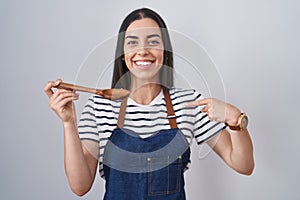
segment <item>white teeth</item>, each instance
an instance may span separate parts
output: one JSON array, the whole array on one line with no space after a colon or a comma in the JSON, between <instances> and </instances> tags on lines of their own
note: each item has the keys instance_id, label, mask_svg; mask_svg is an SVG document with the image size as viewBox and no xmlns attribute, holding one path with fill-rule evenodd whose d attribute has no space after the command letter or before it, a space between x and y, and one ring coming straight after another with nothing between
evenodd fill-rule
<instances>
[{"instance_id":1,"label":"white teeth","mask_svg":"<svg viewBox=\"0 0 300 200\"><path fill-rule=\"evenodd\" d=\"M152 62L148 61L136 61L136 64L139 65L144 66L152 64Z\"/></svg>"}]
</instances>

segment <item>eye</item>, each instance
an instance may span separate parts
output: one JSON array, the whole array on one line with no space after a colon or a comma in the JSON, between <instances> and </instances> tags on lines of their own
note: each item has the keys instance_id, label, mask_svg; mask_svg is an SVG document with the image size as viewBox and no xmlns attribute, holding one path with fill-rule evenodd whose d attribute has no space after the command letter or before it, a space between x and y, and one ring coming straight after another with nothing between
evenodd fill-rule
<instances>
[{"instance_id":1,"label":"eye","mask_svg":"<svg viewBox=\"0 0 300 200\"><path fill-rule=\"evenodd\" d=\"M147 42L149 43L148 44L152 46L158 45L161 43L157 40L151 40Z\"/></svg>"},{"instance_id":2,"label":"eye","mask_svg":"<svg viewBox=\"0 0 300 200\"><path fill-rule=\"evenodd\" d=\"M134 40L131 40L127 42L127 45L130 46L134 46L138 44L138 42Z\"/></svg>"}]
</instances>

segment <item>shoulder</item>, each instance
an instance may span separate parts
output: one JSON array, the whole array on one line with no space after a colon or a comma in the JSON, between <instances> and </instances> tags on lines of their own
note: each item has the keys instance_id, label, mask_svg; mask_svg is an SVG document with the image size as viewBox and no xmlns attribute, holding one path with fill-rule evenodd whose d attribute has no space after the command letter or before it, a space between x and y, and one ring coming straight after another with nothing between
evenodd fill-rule
<instances>
[{"instance_id":1,"label":"shoulder","mask_svg":"<svg viewBox=\"0 0 300 200\"><path fill-rule=\"evenodd\" d=\"M193 101L198 99L201 98L201 93L194 89L190 89L178 88L174 87L169 90L172 100L183 101Z\"/></svg>"}]
</instances>

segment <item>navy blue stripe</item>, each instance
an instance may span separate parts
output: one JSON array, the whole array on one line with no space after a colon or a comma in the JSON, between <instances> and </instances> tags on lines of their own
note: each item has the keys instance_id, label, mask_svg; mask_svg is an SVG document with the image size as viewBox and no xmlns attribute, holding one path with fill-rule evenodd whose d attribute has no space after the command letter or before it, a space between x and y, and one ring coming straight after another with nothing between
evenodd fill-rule
<instances>
[{"instance_id":1,"label":"navy blue stripe","mask_svg":"<svg viewBox=\"0 0 300 200\"><path fill-rule=\"evenodd\" d=\"M82 118L78 121L84 122L82 121L87 121L96 122L93 118Z\"/></svg>"},{"instance_id":2,"label":"navy blue stripe","mask_svg":"<svg viewBox=\"0 0 300 200\"><path fill-rule=\"evenodd\" d=\"M157 104L149 105L149 108L151 105L151 108L156 107L161 107L165 106L165 103L159 103L161 104ZM127 107L136 107L140 108L140 106L138 105L127 105Z\"/></svg>"},{"instance_id":3,"label":"navy blue stripe","mask_svg":"<svg viewBox=\"0 0 300 200\"><path fill-rule=\"evenodd\" d=\"M219 122L215 124L209 128L202 132L196 135L195 138L197 138L205 134L209 131L211 130L220 124L222 122Z\"/></svg>"},{"instance_id":4,"label":"navy blue stripe","mask_svg":"<svg viewBox=\"0 0 300 200\"><path fill-rule=\"evenodd\" d=\"M195 123L188 121L185 120L181 122L182 124L186 123L191 125L195 125L193 124Z\"/></svg>"},{"instance_id":5,"label":"navy blue stripe","mask_svg":"<svg viewBox=\"0 0 300 200\"><path fill-rule=\"evenodd\" d=\"M80 138L80 140L88 140L93 141L98 143L98 140L93 139L89 138Z\"/></svg>"},{"instance_id":6,"label":"navy blue stripe","mask_svg":"<svg viewBox=\"0 0 300 200\"><path fill-rule=\"evenodd\" d=\"M197 142L198 145L202 144L204 142L209 140L216 135L226 128L226 126L225 126L221 128L215 132L207 138L206 138L203 140Z\"/></svg>"},{"instance_id":7,"label":"navy blue stripe","mask_svg":"<svg viewBox=\"0 0 300 200\"><path fill-rule=\"evenodd\" d=\"M195 132L200 129L202 128L209 123L210 123L210 120L207 121L200 126L194 129L194 133Z\"/></svg>"},{"instance_id":8,"label":"navy blue stripe","mask_svg":"<svg viewBox=\"0 0 300 200\"><path fill-rule=\"evenodd\" d=\"M204 114L201 118L195 121L195 124L197 124L197 123L202 121L202 120L208 116L207 114ZM196 116L201 113L201 111L197 113Z\"/></svg>"},{"instance_id":9,"label":"navy blue stripe","mask_svg":"<svg viewBox=\"0 0 300 200\"><path fill-rule=\"evenodd\" d=\"M120 103L118 106L114 105L110 102L111 103L101 102L95 102L96 105L107 106L113 106L111 107L116 108L120 107Z\"/></svg>"},{"instance_id":10,"label":"navy blue stripe","mask_svg":"<svg viewBox=\"0 0 300 200\"><path fill-rule=\"evenodd\" d=\"M180 109L183 110L193 110L197 108L197 106L184 106Z\"/></svg>"},{"instance_id":11,"label":"navy blue stripe","mask_svg":"<svg viewBox=\"0 0 300 200\"><path fill-rule=\"evenodd\" d=\"M112 126L116 127L117 124L115 123L109 123L105 122L103 123L97 123L97 126L103 126L107 125L108 126Z\"/></svg>"},{"instance_id":12,"label":"navy blue stripe","mask_svg":"<svg viewBox=\"0 0 300 200\"><path fill-rule=\"evenodd\" d=\"M84 113L83 111L81 115L87 114L92 116L95 117L95 114L91 112L87 111L84 111Z\"/></svg>"},{"instance_id":13,"label":"navy blue stripe","mask_svg":"<svg viewBox=\"0 0 300 200\"><path fill-rule=\"evenodd\" d=\"M97 126L87 125L82 125L78 126L78 128L97 128Z\"/></svg>"},{"instance_id":14,"label":"navy blue stripe","mask_svg":"<svg viewBox=\"0 0 300 200\"><path fill-rule=\"evenodd\" d=\"M112 133L113 130L107 129L99 131L99 134Z\"/></svg>"},{"instance_id":15,"label":"navy blue stripe","mask_svg":"<svg viewBox=\"0 0 300 200\"><path fill-rule=\"evenodd\" d=\"M89 98L88 101L89 102L95 103L94 99L93 98Z\"/></svg>"},{"instance_id":16,"label":"navy blue stripe","mask_svg":"<svg viewBox=\"0 0 300 200\"><path fill-rule=\"evenodd\" d=\"M115 117L101 116L100 116L96 116L97 119L106 119L113 120L118 118Z\"/></svg>"},{"instance_id":17,"label":"navy blue stripe","mask_svg":"<svg viewBox=\"0 0 300 200\"><path fill-rule=\"evenodd\" d=\"M99 142L106 141L108 140L108 137L103 138L105 137L103 137L99 139Z\"/></svg>"},{"instance_id":18,"label":"navy blue stripe","mask_svg":"<svg viewBox=\"0 0 300 200\"><path fill-rule=\"evenodd\" d=\"M195 92L195 90L193 89L179 89L179 87L176 91L175 88L172 90L170 90L170 94L173 95L176 93L176 94L180 93L189 92Z\"/></svg>"},{"instance_id":19,"label":"navy blue stripe","mask_svg":"<svg viewBox=\"0 0 300 200\"><path fill-rule=\"evenodd\" d=\"M91 105L88 104L84 106L85 110L87 108L92 108L90 109L94 110L94 107Z\"/></svg>"},{"instance_id":20,"label":"navy blue stripe","mask_svg":"<svg viewBox=\"0 0 300 200\"><path fill-rule=\"evenodd\" d=\"M179 95L176 97L177 99L182 98L187 96L191 96L195 93L191 92L193 93L188 93L180 95Z\"/></svg>"},{"instance_id":21,"label":"navy blue stripe","mask_svg":"<svg viewBox=\"0 0 300 200\"><path fill-rule=\"evenodd\" d=\"M191 136L185 135L184 135L186 138L191 139Z\"/></svg>"},{"instance_id":22,"label":"navy blue stripe","mask_svg":"<svg viewBox=\"0 0 300 200\"><path fill-rule=\"evenodd\" d=\"M119 112L115 112L112 110L102 109L94 108L95 111L100 112L114 113L116 114Z\"/></svg>"},{"instance_id":23,"label":"navy blue stripe","mask_svg":"<svg viewBox=\"0 0 300 200\"><path fill-rule=\"evenodd\" d=\"M90 132L86 131L88 132L79 132L80 135L84 134L88 134L97 135L98 137L98 133L96 132Z\"/></svg>"},{"instance_id":24,"label":"navy blue stripe","mask_svg":"<svg viewBox=\"0 0 300 200\"><path fill-rule=\"evenodd\" d=\"M172 101L182 98L180 97L184 97L185 96L177 97L179 96L172 97L171 95L171 99ZM193 98L193 100L188 100L191 101L195 100L198 98ZM187 101L179 101L180 103L185 102ZM192 95L191 93L190 95ZM200 95L201 97L201 94ZM186 94L186 96L187 96L187 95Z\"/></svg>"},{"instance_id":25,"label":"navy blue stripe","mask_svg":"<svg viewBox=\"0 0 300 200\"><path fill-rule=\"evenodd\" d=\"M173 104L173 106L174 106L186 103L193 101L195 101L199 98L196 97L191 100L180 101L180 102ZM200 94L200 96L201 96L201 95Z\"/></svg>"}]
</instances>

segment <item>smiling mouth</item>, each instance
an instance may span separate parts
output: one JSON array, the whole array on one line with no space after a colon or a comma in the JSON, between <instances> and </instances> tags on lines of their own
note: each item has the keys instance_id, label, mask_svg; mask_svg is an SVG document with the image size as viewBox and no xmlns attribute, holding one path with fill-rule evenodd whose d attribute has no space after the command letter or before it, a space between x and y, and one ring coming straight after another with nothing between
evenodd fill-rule
<instances>
[{"instance_id":1,"label":"smiling mouth","mask_svg":"<svg viewBox=\"0 0 300 200\"><path fill-rule=\"evenodd\" d=\"M140 67L147 66L148 66L152 64L154 62L152 61L134 61L134 63L138 66L142 66Z\"/></svg>"},{"instance_id":2,"label":"smiling mouth","mask_svg":"<svg viewBox=\"0 0 300 200\"><path fill-rule=\"evenodd\" d=\"M138 69L144 70L148 70L148 69L152 68L153 65L155 61L149 60L135 60L137 61L132 61L134 62L134 66Z\"/></svg>"}]
</instances>

